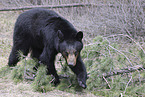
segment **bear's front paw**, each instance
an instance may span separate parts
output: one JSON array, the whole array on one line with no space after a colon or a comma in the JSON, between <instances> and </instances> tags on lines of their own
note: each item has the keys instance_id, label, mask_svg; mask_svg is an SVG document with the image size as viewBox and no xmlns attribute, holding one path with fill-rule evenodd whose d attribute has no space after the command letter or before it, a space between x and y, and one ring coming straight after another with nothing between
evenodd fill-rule
<instances>
[{"instance_id":1,"label":"bear's front paw","mask_svg":"<svg viewBox=\"0 0 145 97\"><path fill-rule=\"evenodd\" d=\"M85 89L87 86L86 84L81 81L78 81L79 85L80 86Z\"/></svg>"},{"instance_id":2,"label":"bear's front paw","mask_svg":"<svg viewBox=\"0 0 145 97\"><path fill-rule=\"evenodd\" d=\"M11 67L15 67L17 65L15 64L8 63L8 66Z\"/></svg>"}]
</instances>

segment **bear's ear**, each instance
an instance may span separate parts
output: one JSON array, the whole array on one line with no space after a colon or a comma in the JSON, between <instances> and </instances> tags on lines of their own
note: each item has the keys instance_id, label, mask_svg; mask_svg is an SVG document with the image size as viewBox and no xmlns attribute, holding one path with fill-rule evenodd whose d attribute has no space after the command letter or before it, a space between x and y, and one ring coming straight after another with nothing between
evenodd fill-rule
<instances>
[{"instance_id":1,"label":"bear's ear","mask_svg":"<svg viewBox=\"0 0 145 97\"><path fill-rule=\"evenodd\" d=\"M84 32L80 31L76 34L76 40L77 38L80 42L81 41L83 37L83 33Z\"/></svg>"},{"instance_id":2,"label":"bear's ear","mask_svg":"<svg viewBox=\"0 0 145 97\"><path fill-rule=\"evenodd\" d=\"M62 41L64 40L64 36L62 32L60 31L62 30L58 30L57 32L59 40Z\"/></svg>"}]
</instances>

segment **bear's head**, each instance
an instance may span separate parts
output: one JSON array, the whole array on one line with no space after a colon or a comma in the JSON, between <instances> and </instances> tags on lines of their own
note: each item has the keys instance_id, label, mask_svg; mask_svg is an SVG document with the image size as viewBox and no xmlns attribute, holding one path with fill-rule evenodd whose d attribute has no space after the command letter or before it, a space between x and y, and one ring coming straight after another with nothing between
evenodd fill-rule
<instances>
[{"instance_id":1,"label":"bear's head","mask_svg":"<svg viewBox=\"0 0 145 97\"><path fill-rule=\"evenodd\" d=\"M83 45L82 41L83 35L84 34L80 31L75 34L76 35L67 36L72 38L65 39L64 35L63 34L59 29L57 33L58 33L58 38L59 42L58 47L58 52L60 52L65 59L67 63L70 67L72 67L76 65L77 59L80 54L81 49L82 51Z\"/></svg>"}]
</instances>

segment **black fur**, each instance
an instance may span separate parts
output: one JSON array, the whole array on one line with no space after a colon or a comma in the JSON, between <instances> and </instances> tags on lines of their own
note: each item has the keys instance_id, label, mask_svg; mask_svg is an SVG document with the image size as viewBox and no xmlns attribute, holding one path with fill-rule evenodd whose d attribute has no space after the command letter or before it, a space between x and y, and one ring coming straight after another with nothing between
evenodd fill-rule
<instances>
[{"instance_id":1,"label":"black fur","mask_svg":"<svg viewBox=\"0 0 145 97\"><path fill-rule=\"evenodd\" d=\"M78 55L77 54L76 64L74 67L70 67L72 70L77 76L79 85L84 88L86 88L86 75L87 75L85 66L81 59L80 54L81 49L82 51L83 46L82 42L83 34L82 32L77 32L77 31L70 22L63 18L53 11L39 8L35 8L35 9L30 10L23 13L19 16L15 24L14 32L13 37L13 46L9 59L8 65L11 66L15 66L19 60L19 56L18 51L21 51L26 57L29 52L31 49L31 57L36 58L43 63L47 65L48 73L48 74L52 74L55 78L54 84L58 84L60 82L59 77L57 73L54 65L55 57L57 53L61 53L65 56L63 52L65 52L68 50L74 50Z\"/></svg>"}]
</instances>

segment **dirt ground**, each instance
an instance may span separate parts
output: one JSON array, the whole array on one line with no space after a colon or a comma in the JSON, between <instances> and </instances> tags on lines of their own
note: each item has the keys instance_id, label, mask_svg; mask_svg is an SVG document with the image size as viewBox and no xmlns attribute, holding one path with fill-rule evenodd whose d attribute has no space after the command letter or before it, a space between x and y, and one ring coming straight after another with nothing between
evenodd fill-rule
<instances>
[{"instance_id":1,"label":"dirt ground","mask_svg":"<svg viewBox=\"0 0 145 97\"><path fill-rule=\"evenodd\" d=\"M0 78L0 97L71 97L69 96L74 97L86 97L84 96L90 97L94 97L94 95L90 94L85 94L81 93L75 94L65 92L57 90L55 90L50 92L44 93L34 92L31 86L25 82L17 84L17 85L15 84L11 81L7 79L4 79Z\"/></svg>"}]
</instances>

